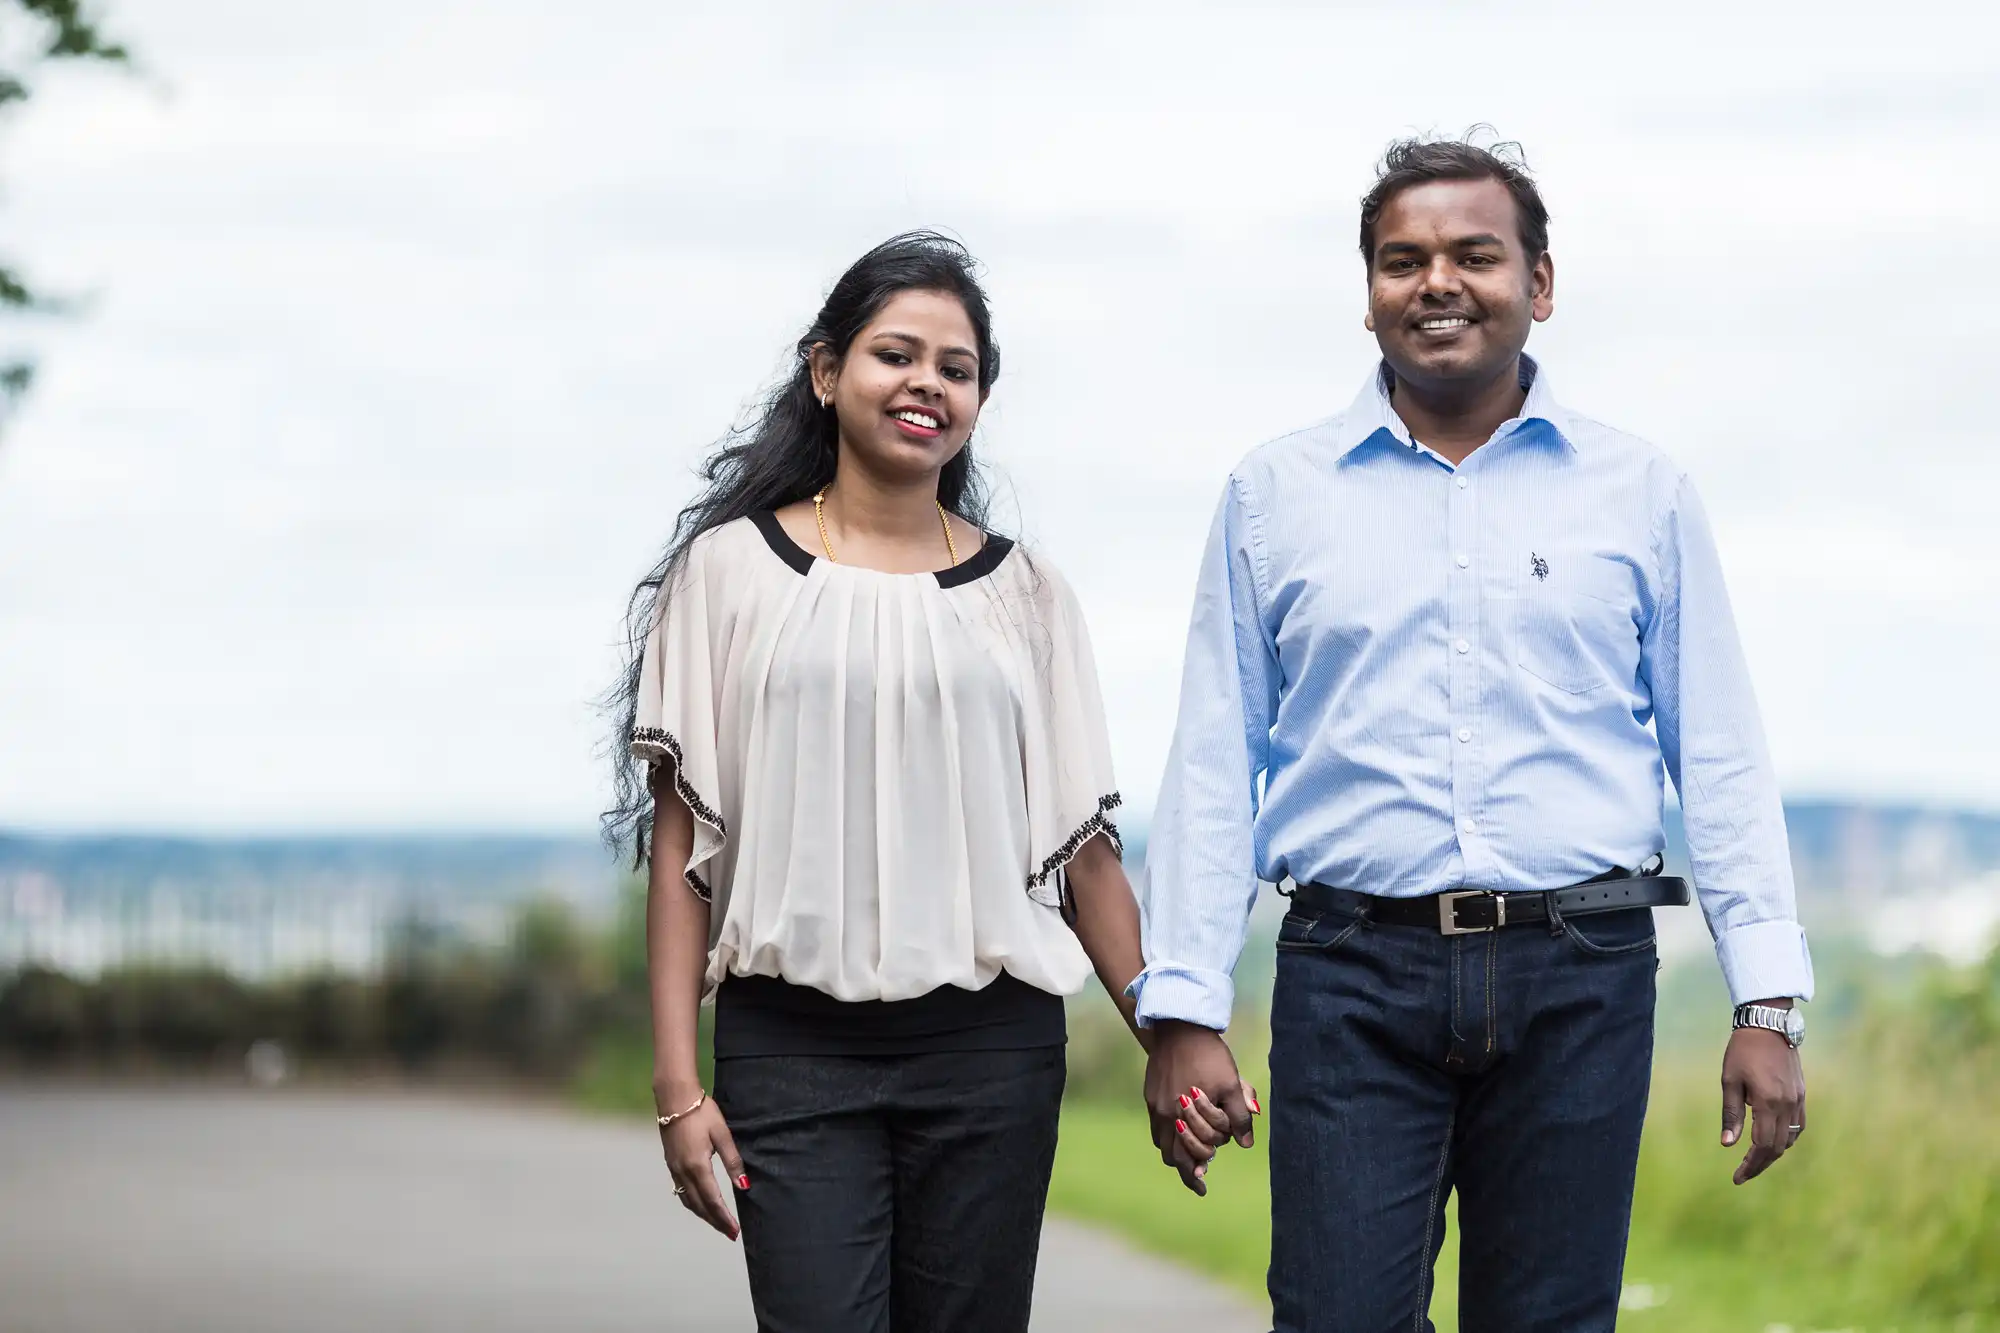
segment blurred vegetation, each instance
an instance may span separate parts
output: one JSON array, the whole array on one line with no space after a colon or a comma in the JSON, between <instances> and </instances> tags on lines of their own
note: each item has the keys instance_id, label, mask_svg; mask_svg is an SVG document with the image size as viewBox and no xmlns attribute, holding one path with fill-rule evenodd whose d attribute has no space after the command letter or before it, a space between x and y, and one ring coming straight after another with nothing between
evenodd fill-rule
<instances>
[{"instance_id":1,"label":"blurred vegetation","mask_svg":"<svg viewBox=\"0 0 2000 1333\"><path fill-rule=\"evenodd\" d=\"M0 978L0 1060L34 1069L239 1070L252 1043L277 1043L299 1073L342 1077L379 1072L496 1074L552 1083L566 1082L589 1063L592 1048L608 1031L645 1022L643 963L621 977L617 932L589 928L562 902L532 901L519 907L499 949L446 938L417 918L398 926L386 968L376 977L324 972L253 983L209 968L124 967L86 981L34 966Z\"/></svg>"}]
</instances>

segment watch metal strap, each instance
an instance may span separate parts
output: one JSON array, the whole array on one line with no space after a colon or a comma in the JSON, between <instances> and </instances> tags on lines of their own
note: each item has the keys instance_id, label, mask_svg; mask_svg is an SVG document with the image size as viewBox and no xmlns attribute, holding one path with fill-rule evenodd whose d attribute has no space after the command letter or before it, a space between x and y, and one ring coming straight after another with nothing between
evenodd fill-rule
<instances>
[{"instance_id":1,"label":"watch metal strap","mask_svg":"<svg viewBox=\"0 0 2000 1333\"><path fill-rule=\"evenodd\" d=\"M1747 1004L1736 1007L1733 1015L1732 1028L1755 1027L1776 1032L1790 1041L1789 1011L1769 1006Z\"/></svg>"}]
</instances>

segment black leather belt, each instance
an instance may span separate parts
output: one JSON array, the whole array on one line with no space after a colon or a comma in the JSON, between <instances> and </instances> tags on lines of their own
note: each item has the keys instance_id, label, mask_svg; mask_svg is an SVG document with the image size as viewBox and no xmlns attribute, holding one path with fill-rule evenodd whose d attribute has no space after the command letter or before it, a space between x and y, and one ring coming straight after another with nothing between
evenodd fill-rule
<instances>
[{"instance_id":1,"label":"black leather belt","mask_svg":"<svg viewBox=\"0 0 2000 1333\"><path fill-rule=\"evenodd\" d=\"M1297 908L1310 912L1340 912L1380 924L1425 927L1446 935L1490 932L1503 927L1550 922L1552 912L1558 918L1635 908L1686 905L1690 900L1689 882L1683 877L1630 872L1620 868L1570 887L1547 891L1509 891L1467 890L1403 898L1370 895L1317 883L1299 884L1291 897Z\"/></svg>"}]
</instances>

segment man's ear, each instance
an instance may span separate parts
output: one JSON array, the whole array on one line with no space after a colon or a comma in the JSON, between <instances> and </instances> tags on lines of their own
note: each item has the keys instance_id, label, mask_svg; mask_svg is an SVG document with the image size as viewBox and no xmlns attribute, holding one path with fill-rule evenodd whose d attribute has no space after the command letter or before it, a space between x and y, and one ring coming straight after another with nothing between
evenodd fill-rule
<instances>
[{"instance_id":1,"label":"man's ear","mask_svg":"<svg viewBox=\"0 0 2000 1333\"><path fill-rule=\"evenodd\" d=\"M1555 307L1554 294L1554 274L1552 257L1546 250L1531 269L1532 312L1535 321L1544 322L1552 316Z\"/></svg>"}]
</instances>

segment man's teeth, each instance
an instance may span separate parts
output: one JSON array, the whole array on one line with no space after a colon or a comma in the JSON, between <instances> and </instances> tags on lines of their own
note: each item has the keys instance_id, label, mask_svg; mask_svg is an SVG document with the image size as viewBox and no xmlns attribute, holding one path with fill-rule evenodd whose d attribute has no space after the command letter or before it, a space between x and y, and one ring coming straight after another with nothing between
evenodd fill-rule
<instances>
[{"instance_id":1,"label":"man's teeth","mask_svg":"<svg viewBox=\"0 0 2000 1333\"><path fill-rule=\"evenodd\" d=\"M1419 328L1429 330L1442 330L1469 326L1471 320L1461 317L1447 317L1443 318L1426 319L1420 322Z\"/></svg>"},{"instance_id":2,"label":"man's teeth","mask_svg":"<svg viewBox=\"0 0 2000 1333\"><path fill-rule=\"evenodd\" d=\"M893 413L894 418L927 429L940 429L938 419L919 412L906 410Z\"/></svg>"}]
</instances>

